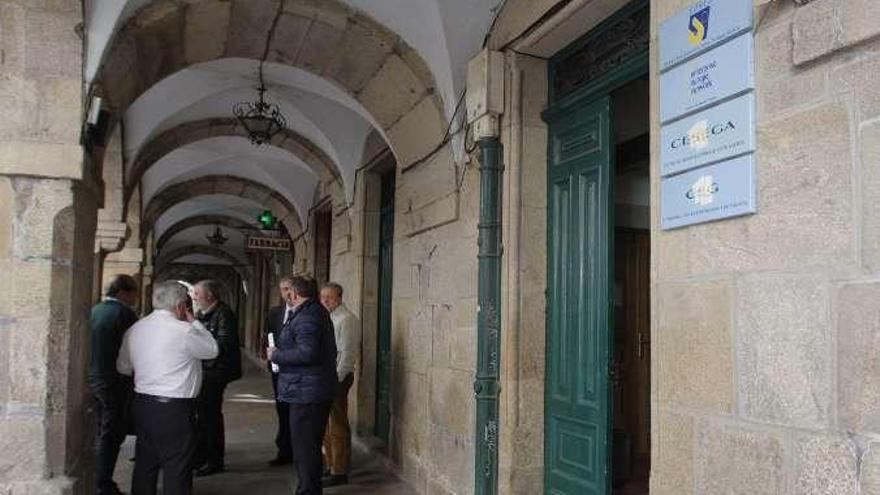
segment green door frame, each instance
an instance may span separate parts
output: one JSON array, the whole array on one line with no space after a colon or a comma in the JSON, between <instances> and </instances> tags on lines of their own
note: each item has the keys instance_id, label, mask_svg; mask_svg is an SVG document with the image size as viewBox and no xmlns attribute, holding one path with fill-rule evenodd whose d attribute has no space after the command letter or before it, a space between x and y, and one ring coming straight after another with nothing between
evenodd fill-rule
<instances>
[{"instance_id":1,"label":"green door frame","mask_svg":"<svg viewBox=\"0 0 880 495\"><path fill-rule=\"evenodd\" d=\"M580 109L602 106L602 101L610 102L610 95L612 91L648 73L649 57L647 46L620 58L603 74L562 95L557 94L557 75L562 62L570 61L573 54L596 45L609 37L604 34L641 14L644 22L649 4L644 0L635 0L601 23L582 38L553 56L548 62L549 96L550 106L541 114L552 130L553 122L557 122ZM553 207L548 204L548 232L547 241L548 267L547 318L545 324L547 330L546 362L545 369L550 370L551 362L551 305L552 269L553 237L549 235L553 220ZM545 464L544 487L545 493L550 493L551 452L547 445L550 440L550 376L549 370L545 380ZM603 380L608 392L601 394L606 397L608 414L606 430L607 444L604 462L605 489L610 494L611 486L611 402L611 380ZM613 323L610 308L612 298L610 281L605 279L607 304L601 317L609 328L604 351L598 354L609 361L599 368L610 373L610 360L613 344L610 329ZM606 242L598 241L600 246L605 243L604 257L609 272L613 266L613 191L610 183L607 193L611 204L607 215L609 223ZM612 129L605 138L609 153L609 168L607 172L613 180L614 153L613 120L609 107L607 115L612 121L608 126ZM553 134L548 138L548 203L552 199L554 183L549 178L554 159Z\"/></svg>"}]
</instances>

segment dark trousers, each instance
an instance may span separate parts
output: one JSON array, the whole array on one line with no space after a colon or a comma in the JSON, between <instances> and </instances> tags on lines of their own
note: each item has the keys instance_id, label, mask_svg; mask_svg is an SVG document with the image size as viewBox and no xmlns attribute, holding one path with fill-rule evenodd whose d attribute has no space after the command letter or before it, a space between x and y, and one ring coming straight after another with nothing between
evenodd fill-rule
<instances>
[{"instance_id":1,"label":"dark trousers","mask_svg":"<svg viewBox=\"0 0 880 495\"><path fill-rule=\"evenodd\" d=\"M160 402L154 397L137 394L134 401L134 412L137 437L135 456L135 465L132 484L132 495L155 495L157 491L157 480L159 471L163 471L163 495L192 495L193 457L196 445L195 401L182 399Z\"/></svg>"},{"instance_id":2,"label":"dark trousers","mask_svg":"<svg viewBox=\"0 0 880 495\"><path fill-rule=\"evenodd\" d=\"M224 420L222 412L223 396L226 386L226 381L206 374L201 389L198 399L198 444L195 462L197 467L206 464L212 466L223 466L225 454L225 433Z\"/></svg>"},{"instance_id":3,"label":"dark trousers","mask_svg":"<svg viewBox=\"0 0 880 495\"><path fill-rule=\"evenodd\" d=\"M332 401L323 403L301 404L289 404L290 429L294 463L298 479L298 486L295 495L322 495L322 474L323 476L321 446L331 407Z\"/></svg>"},{"instance_id":4,"label":"dark trousers","mask_svg":"<svg viewBox=\"0 0 880 495\"><path fill-rule=\"evenodd\" d=\"M278 427L275 442L278 450L277 457L283 459L292 459L291 436L290 432L289 411L289 404L285 402L277 400L277 393L278 373L271 373L273 389L276 398L275 405L278 422Z\"/></svg>"},{"instance_id":5,"label":"dark trousers","mask_svg":"<svg viewBox=\"0 0 880 495\"><path fill-rule=\"evenodd\" d=\"M99 495L118 493L118 488L113 480L113 475L121 445L125 438L126 428L125 412L128 395L126 389L122 384L111 381L93 380L88 384L94 398L97 424L95 443L95 493Z\"/></svg>"}]
</instances>

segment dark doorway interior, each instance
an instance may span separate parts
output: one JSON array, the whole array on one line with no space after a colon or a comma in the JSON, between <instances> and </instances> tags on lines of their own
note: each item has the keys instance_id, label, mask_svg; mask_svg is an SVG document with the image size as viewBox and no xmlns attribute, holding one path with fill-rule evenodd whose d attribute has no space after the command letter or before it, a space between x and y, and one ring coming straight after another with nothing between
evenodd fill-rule
<instances>
[{"instance_id":1,"label":"dark doorway interior","mask_svg":"<svg viewBox=\"0 0 880 495\"><path fill-rule=\"evenodd\" d=\"M622 86L612 94L614 113L615 145L615 215L614 272L613 434L613 483L615 495L647 495L650 464L650 205L648 114L648 79L643 77Z\"/></svg>"},{"instance_id":2,"label":"dark doorway interior","mask_svg":"<svg viewBox=\"0 0 880 495\"><path fill-rule=\"evenodd\" d=\"M331 209L329 207L316 211L314 215L315 241L315 251L314 255L315 263L315 278L319 285L323 284L329 281L332 234L332 216Z\"/></svg>"}]
</instances>

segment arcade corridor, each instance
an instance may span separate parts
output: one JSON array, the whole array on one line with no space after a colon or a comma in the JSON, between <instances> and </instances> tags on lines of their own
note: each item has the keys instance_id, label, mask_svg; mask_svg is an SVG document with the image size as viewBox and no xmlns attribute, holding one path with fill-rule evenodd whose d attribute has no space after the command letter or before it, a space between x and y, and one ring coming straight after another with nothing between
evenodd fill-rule
<instances>
[{"instance_id":1,"label":"arcade corridor","mask_svg":"<svg viewBox=\"0 0 880 495\"><path fill-rule=\"evenodd\" d=\"M360 355L347 403L352 430L370 447L355 456L352 485L325 493L460 495L610 495L615 490L656 495L880 495L880 89L880 0L0 0L0 451L0 495L93 495L95 418L88 376L93 347L89 311L115 274L131 275L139 286L138 317L150 314L153 286L167 280L220 282L219 297L235 311L242 354L256 360L266 353L268 310L280 303L278 281L289 274L342 285L343 303L361 321ZM195 480L197 495L277 495L292 493L293 469L270 469L275 423L269 378L250 360L244 379L233 382L225 394L228 472ZM130 439L117 467L117 480L128 491L132 468Z\"/></svg>"}]
</instances>

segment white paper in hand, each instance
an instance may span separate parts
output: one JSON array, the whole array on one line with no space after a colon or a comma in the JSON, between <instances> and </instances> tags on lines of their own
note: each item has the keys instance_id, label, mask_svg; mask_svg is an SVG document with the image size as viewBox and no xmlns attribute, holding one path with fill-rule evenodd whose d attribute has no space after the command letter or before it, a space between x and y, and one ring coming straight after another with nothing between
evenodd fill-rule
<instances>
[{"instance_id":1,"label":"white paper in hand","mask_svg":"<svg viewBox=\"0 0 880 495\"><path fill-rule=\"evenodd\" d=\"M274 333L269 333L268 336L268 343L270 347L275 347ZM272 364L271 362L271 369L273 373L278 373L280 370L279 366L273 362Z\"/></svg>"}]
</instances>

